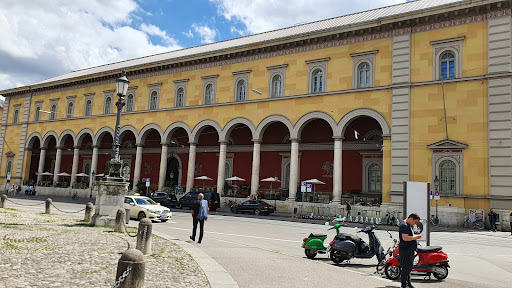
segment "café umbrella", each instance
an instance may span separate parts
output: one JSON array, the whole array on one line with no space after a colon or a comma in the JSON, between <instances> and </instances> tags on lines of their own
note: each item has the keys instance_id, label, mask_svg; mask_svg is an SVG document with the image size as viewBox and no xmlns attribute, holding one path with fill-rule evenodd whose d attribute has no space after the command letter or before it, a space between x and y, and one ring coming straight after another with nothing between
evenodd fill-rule
<instances>
[{"instance_id":1,"label":"caf\u00e9 umbrella","mask_svg":"<svg viewBox=\"0 0 512 288\"><path fill-rule=\"evenodd\" d=\"M275 182L282 182L276 177L268 177L270 178L266 178L259 181L266 182L270 182L270 192L272 195L272 183ZM274 205L274 209L278 208L277 207L276 202L276 193L274 193L274 198L275 202Z\"/></svg>"},{"instance_id":2,"label":"caf\u00e9 umbrella","mask_svg":"<svg viewBox=\"0 0 512 288\"><path fill-rule=\"evenodd\" d=\"M227 181L236 181L234 182L239 181L245 181L245 179L235 176L225 179Z\"/></svg>"},{"instance_id":3,"label":"caf\u00e9 umbrella","mask_svg":"<svg viewBox=\"0 0 512 288\"><path fill-rule=\"evenodd\" d=\"M203 189L202 189L204 193L204 181L207 180L213 180L213 179L207 176L204 175L202 176L197 177L194 179L199 180L203 180Z\"/></svg>"},{"instance_id":4,"label":"caf\u00e9 umbrella","mask_svg":"<svg viewBox=\"0 0 512 288\"><path fill-rule=\"evenodd\" d=\"M302 181L308 183L313 184L313 201L314 203L315 191L315 185L318 184L327 184L315 178L313 179Z\"/></svg>"}]
</instances>

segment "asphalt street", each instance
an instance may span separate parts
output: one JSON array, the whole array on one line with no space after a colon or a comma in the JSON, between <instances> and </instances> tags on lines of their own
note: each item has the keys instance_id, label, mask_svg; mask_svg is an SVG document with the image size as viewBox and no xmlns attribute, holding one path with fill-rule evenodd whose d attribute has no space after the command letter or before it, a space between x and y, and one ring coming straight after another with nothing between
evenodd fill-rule
<instances>
[{"instance_id":1,"label":"asphalt street","mask_svg":"<svg viewBox=\"0 0 512 288\"><path fill-rule=\"evenodd\" d=\"M193 243L189 238L192 224L189 210L173 209L173 218L166 223L153 222L153 230L166 234L173 238L192 243L215 260L230 274L240 287L329 287L339 283L346 287L377 287L381 288L400 287L400 283L388 280L383 276L375 273L376 258L370 259L352 259L349 263L335 264L325 255L319 255L313 260L307 259L301 246L302 240L311 233L323 233L328 235L326 244L334 237L335 232L325 225L290 221L271 217L212 212L205 226L205 235L202 244ZM511 287L509 282L512 277L512 237L509 232L465 231L456 228L456 232L451 230L431 232L431 245L440 245L449 257L451 268L447 279L439 282L434 278L427 280L422 276L412 276L414 287ZM75 202L54 200L55 206L66 212L78 211L84 207L85 200ZM391 244L391 240L386 230L377 230L376 233L386 250ZM33 205L45 199L36 199L10 198L20 204ZM357 229L353 227L343 227L341 232L354 233ZM26 207L23 209L34 209L44 211L44 205ZM392 227L392 235L398 238L397 228ZM132 220L129 225L136 227L139 222ZM363 233L357 234L367 241L367 236ZM9 207L16 208L15 204L9 202ZM54 209L54 213L65 213Z\"/></svg>"}]
</instances>

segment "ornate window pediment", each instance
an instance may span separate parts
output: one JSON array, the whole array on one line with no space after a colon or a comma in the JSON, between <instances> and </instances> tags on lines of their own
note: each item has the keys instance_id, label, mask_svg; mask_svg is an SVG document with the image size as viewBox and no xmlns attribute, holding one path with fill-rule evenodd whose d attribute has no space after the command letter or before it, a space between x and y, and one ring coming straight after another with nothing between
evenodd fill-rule
<instances>
[{"instance_id":1,"label":"ornate window pediment","mask_svg":"<svg viewBox=\"0 0 512 288\"><path fill-rule=\"evenodd\" d=\"M5 156L9 158L10 157L14 157L15 155L16 154L11 151L7 151L9 152L5 153Z\"/></svg>"},{"instance_id":2,"label":"ornate window pediment","mask_svg":"<svg viewBox=\"0 0 512 288\"><path fill-rule=\"evenodd\" d=\"M464 149L468 147L468 145L463 143L448 139L444 139L444 140L439 141L429 145L427 147L433 150L452 150L452 149L456 150L460 150Z\"/></svg>"}]
</instances>

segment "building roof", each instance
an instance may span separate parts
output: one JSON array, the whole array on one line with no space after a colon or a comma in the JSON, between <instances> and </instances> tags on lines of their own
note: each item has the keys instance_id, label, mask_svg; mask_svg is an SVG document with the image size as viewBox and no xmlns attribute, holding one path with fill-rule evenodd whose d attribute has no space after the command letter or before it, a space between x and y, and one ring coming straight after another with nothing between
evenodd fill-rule
<instances>
[{"instance_id":1,"label":"building roof","mask_svg":"<svg viewBox=\"0 0 512 288\"><path fill-rule=\"evenodd\" d=\"M123 69L129 70L136 67L152 66L159 63L176 62L193 57L197 57L214 54L219 54L233 50L239 50L250 46L259 45L263 46L267 43L273 43L280 40L290 40L333 30L345 30L349 31L369 22L391 23L399 18L403 18L407 19L417 17L424 12L437 11L439 9L444 9L448 6L457 6L465 4L470 4L474 2L481 2L481 0L419 0L410 2L328 19L248 36L220 42L143 57L84 69L75 71L39 82L35 83L29 86L44 87L52 83L65 81L76 78L83 78L91 75L105 73L111 71L118 72ZM17 89L10 89L2 92L12 92L12 90L25 90L21 87Z\"/></svg>"}]
</instances>

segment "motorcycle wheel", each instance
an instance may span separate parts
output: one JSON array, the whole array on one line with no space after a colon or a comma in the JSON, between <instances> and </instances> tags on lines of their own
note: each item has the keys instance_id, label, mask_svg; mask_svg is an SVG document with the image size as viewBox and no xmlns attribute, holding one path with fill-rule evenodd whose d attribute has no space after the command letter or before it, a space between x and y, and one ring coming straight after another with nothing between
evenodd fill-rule
<instances>
[{"instance_id":1,"label":"motorcycle wheel","mask_svg":"<svg viewBox=\"0 0 512 288\"><path fill-rule=\"evenodd\" d=\"M312 249L305 249L305 254L308 259L313 259L317 255L317 251Z\"/></svg>"},{"instance_id":2,"label":"motorcycle wheel","mask_svg":"<svg viewBox=\"0 0 512 288\"><path fill-rule=\"evenodd\" d=\"M343 262L346 258L342 253L341 251L332 249L330 253L330 258L334 263L338 264Z\"/></svg>"},{"instance_id":3,"label":"motorcycle wheel","mask_svg":"<svg viewBox=\"0 0 512 288\"><path fill-rule=\"evenodd\" d=\"M432 273L435 278L439 280L443 280L443 279L447 278L448 274L448 267L444 266L439 266L432 269Z\"/></svg>"},{"instance_id":4,"label":"motorcycle wheel","mask_svg":"<svg viewBox=\"0 0 512 288\"><path fill-rule=\"evenodd\" d=\"M401 269L400 266L392 266L392 264L391 263L387 263L385 266L384 271L387 278L392 280L396 280L400 277L401 273Z\"/></svg>"},{"instance_id":5,"label":"motorcycle wheel","mask_svg":"<svg viewBox=\"0 0 512 288\"><path fill-rule=\"evenodd\" d=\"M483 222L479 221L480 222L476 222L475 225L476 228L481 230L484 229L485 226Z\"/></svg>"}]
</instances>

